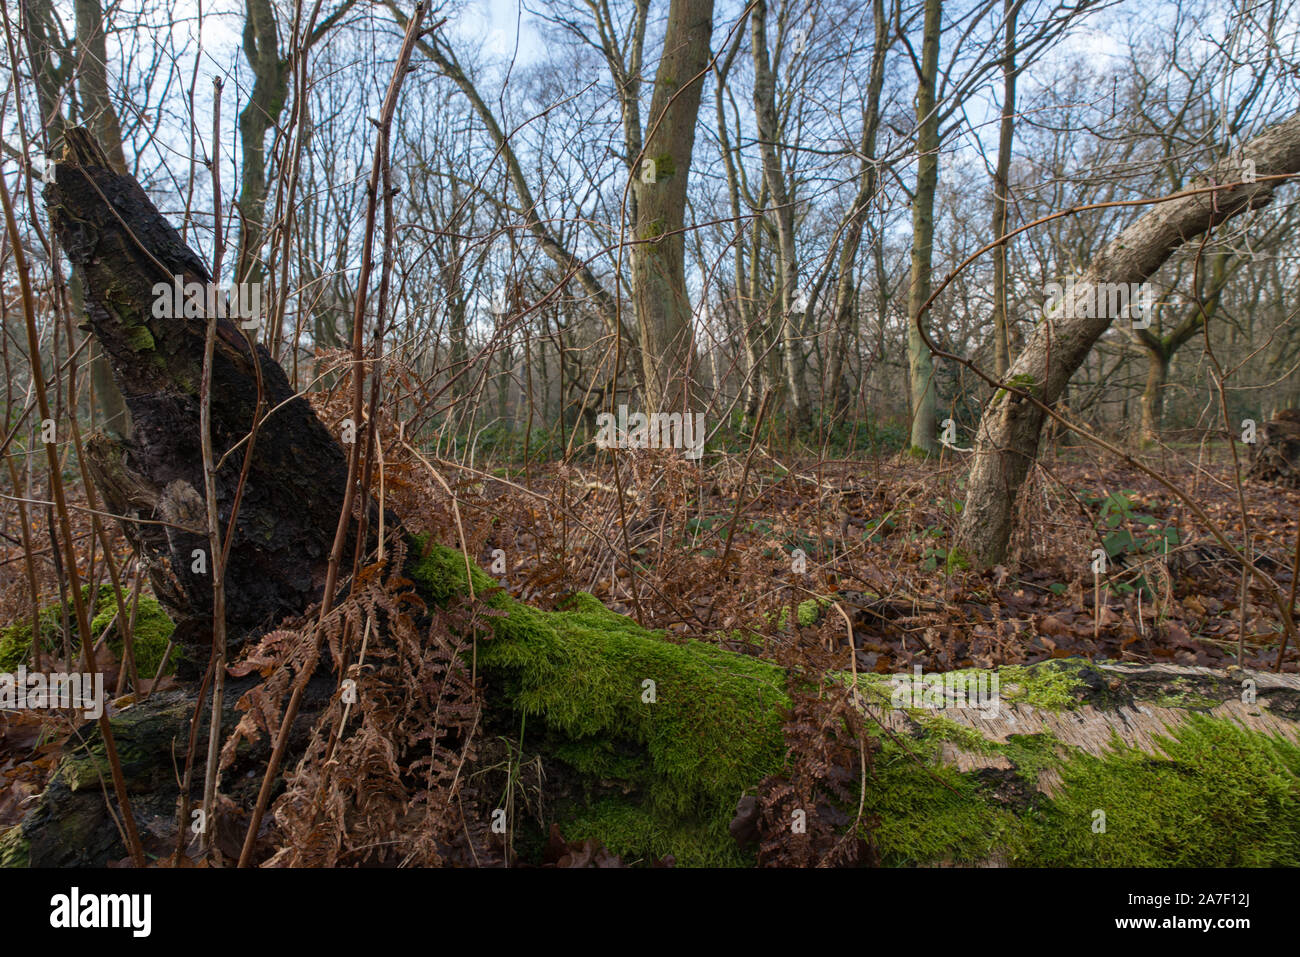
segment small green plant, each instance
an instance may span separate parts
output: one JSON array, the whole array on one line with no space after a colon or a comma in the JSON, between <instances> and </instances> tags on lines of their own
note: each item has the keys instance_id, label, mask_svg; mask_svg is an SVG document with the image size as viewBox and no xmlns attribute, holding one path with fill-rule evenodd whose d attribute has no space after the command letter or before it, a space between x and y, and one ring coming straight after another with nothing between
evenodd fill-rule
<instances>
[{"instance_id":1,"label":"small green plant","mask_svg":"<svg viewBox=\"0 0 1300 957\"><path fill-rule=\"evenodd\" d=\"M1011 378L1008 382L1008 386L1013 389L1035 395L1036 381L1032 374L1022 373ZM1007 393L1007 388L1001 388L995 393L993 404L1000 402Z\"/></svg>"},{"instance_id":2,"label":"small green plant","mask_svg":"<svg viewBox=\"0 0 1300 957\"><path fill-rule=\"evenodd\" d=\"M1130 488L1098 496L1085 492L1079 496L1083 502L1097 508L1098 519L1106 530L1102 537L1102 545L1109 561L1123 566L1131 559L1141 560L1147 557L1166 554L1181 542L1179 530L1174 524L1163 524L1151 515L1137 511L1136 492ZM1114 586L1117 593L1126 594L1138 589L1149 595L1154 594L1145 576L1140 575L1131 582L1117 582Z\"/></svg>"},{"instance_id":3,"label":"small green plant","mask_svg":"<svg viewBox=\"0 0 1300 957\"><path fill-rule=\"evenodd\" d=\"M869 541L876 543L880 542L896 529L897 525L893 518L893 510L877 518L868 520L865 524L865 528Z\"/></svg>"},{"instance_id":4,"label":"small green plant","mask_svg":"<svg viewBox=\"0 0 1300 957\"><path fill-rule=\"evenodd\" d=\"M956 570L965 570L970 568L970 561L960 549L929 548L924 551L921 568L926 571L934 571L938 569L941 563L945 574L951 574Z\"/></svg>"}]
</instances>

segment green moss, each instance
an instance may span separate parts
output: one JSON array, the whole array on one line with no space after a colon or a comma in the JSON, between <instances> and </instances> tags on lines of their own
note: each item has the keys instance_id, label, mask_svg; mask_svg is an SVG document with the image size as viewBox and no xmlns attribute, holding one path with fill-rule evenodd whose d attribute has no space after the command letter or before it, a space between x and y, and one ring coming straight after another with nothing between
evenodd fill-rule
<instances>
[{"instance_id":1,"label":"green moss","mask_svg":"<svg viewBox=\"0 0 1300 957\"><path fill-rule=\"evenodd\" d=\"M695 819L679 822L664 819L623 798L603 798L577 811L565 823L563 832L567 841L598 840L629 863L650 863L671 855L677 866L696 867L740 866L752 862L749 855L742 853L728 832L725 821L718 817L705 821Z\"/></svg>"},{"instance_id":2,"label":"green moss","mask_svg":"<svg viewBox=\"0 0 1300 957\"><path fill-rule=\"evenodd\" d=\"M1115 742L1115 750L1101 758L1079 753L1059 768L1064 790L1030 821L1030 853L1035 864L1049 866L1172 867L1300 866L1300 749L1286 741L1246 730L1230 721L1193 714L1169 736L1158 740L1164 756L1153 756ZM1097 810L1105 813L1105 833L1092 831Z\"/></svg>"},{"instance_id":3,"label":"green moss","mask_svg":"<svg viewBox=\"0 0 1300 957\"><path fill-rule=\"evenodd\" d=\"M720 860L734 854L726 827L742 793L782 766L784 759L783 717L790 704L783 670L762 660L728 652L696 640L677 643L603 607L592 595L577 594L559 611L543 612L514 600L475 565L469 569L476 595L498 614L485 619L493 634L477 645L477 666L495 680L515 711L541 722L545 730L566 742L552 752L581 773L598 778L615 775L639 789L637 806L654 823L619 833L704 835L712 842L707 855ZM465 591L466 567L462 553L435 544L427 549L417 540L418 559L408 573L434 602ZM662 856L662 845L626 851L648 857ZM560 822L567 838L574 839L566 822ZM627 825L627 812L617 818Z\"/></svg>"},{"instance_id":4,"label":"green moss","mask_svg":"<svg viewBox=\"0 0 1300 957\"><path fill-rule=\"evenodd\" d=\"M156 673L174 626L154 598L142 595L137 606L134 639L134 645L138 674L151 679ZM30 661L32 640L30 620L23 620L0 631L0 671L13 671L21 665ZM62 655L62 608L56 603L41 610L39 616L43 654ZM91 623L96 638L103 633L116 614L116 603L111 585L100 586L96 606L97 612ZM115 624L108 640L109 646L120 659L123 652L122 640ZM79 636L74 634L71 642L74 652L80 648ZM176 656L174 651L166 673L170 673ZM70 621L75 617L69 601L68 614ZM89 596L89 586L83 586L82 596ZM128 602L129 613L129 595L123 595Z\"/></svg>"},{"instance_id":5,"label":"green moss","mask_svg":"<svg viewBox=\"0 0 1300 957\"><path fill-rule=\"evenodd\" d=\"M891 707L891 701L895 687L895 676L887 674L880 674L872 672L858 672L856 688L867 704L887 708ZM853 674L842 673L834 676L844 681L851 687L853 686Z\"/></svg>"},{"instance_id":6,"label":"green moss","mask_svg":"<svg viewBox=\"0 0 1300 957\"><path fill-rule=\"evenodd\" d=\"M126 344L132 351L139 352L153 350L155 346L155 341L149 329L141 323L140 325L125 327L127 337Z\"/></svg>"},{"instance_id":7,"label":"green moss","mask_svg":"<svg viewBox=\"0 0 1300 957\"><path fill-rule=\"evenodd\" d=\"M157 345L149 328L140 320L133 307L129 305L130 299L126 291L111 287L103 297L107 307L118 321L126 345L134 352L153 351Z\"/></svg>"},{"instance_id":8,"label":"green moss","mask_svg":"<svg viewBox=\"0 0 1300 957\"><path fill-rule=\"evenodd\" d=\"M1155 693L1134 694L1135 699L1161 707L1208 711L1217 707L1231 696L1230 692L1224 696L1214 697L1204 693L1211 689L1205 679L1199 676L1194 679L1184 678L1180 676L1170 676Z\"/></svg>"},{"instance_id":9,"label":"green moss","mask_svg":"<svg viewBox=\"0 0 1300 957\"><path fill-rule=\"evenodd\" d=\"M646 763L641 750L604 737L591 737L579 739L560 739L547 748L548 753L570 765L584 775L596 780L616 780L622 782L638 782L645 777Z\"/></svg>"},{"instance_id":10,"label":"green moss","mask_svg":"<svg viewBox=\"0 0 1300 957\"><path fill-rule=\"evenodd\" d=\"M923 729L927 737L938 741L949 742L962 749L977 754L993 753L996 746L981 735L973 728L944 717L939 712L919 709L909 713Z\"/></svg>"},{"instance_id":11,"label":"green moss","mask_svg":"<svg viewBox=\"0 0 1300 957\"><path fill-rule=\"evenodd\" d=\"M0 671L14 671L28 659L27 651L31 646L31 628L30 623L24 621L15 623L0 631Z\"/></svg>"},{"instance_id":12,"label":"green moss","mask_svg":"<svg viewBox=\"0 0 1300 957\"><path fill-rule=\"evenodd\" d=\"M954 547L947 551L945 563L947 572L950 574L957 570L969 570L972 566L971 560L964 550Z\"/></svg>"},{"instance_id":13,"label":"green moss","mask_svg":"<svg viewBox=\"0 0 1300 957\"><path fill-rule=\"evenodd\" d=\"M1079 691L1084 685L1074 670L1057 662L1048 661L1031 667L1019 666L1006 666L999 669L1000 695L1006 701L1025 704L1047 710L1058 711L1076 708L1082 699Z\"/></svg>"},{"instance_id":14,"label":"green moss","mask_svg":"<svg viewBox=\"0 0 1300 957\"><path fill-rule=\"evenodd\" d=\"M1007 742L993 745L993 750L1010 760L1018 777L1029 787L1038 787L1043 770L1059 767L1067 750L1050 731L1021 735L1009 735Z\"/></svg>"},{"instance_id":15,"label":"green moss","mask_svg":"<svg viewBox=\"0 0 1300 957\"><path fill-rule=\"evenodd\" d=\"M1007 382L1011 388L1033 395L1037 385L1035 377L1031 374L1023 373L1014 376ZM1001 388L996 391L993 400L993 405L999 402L1006 396L1008 389Z\"/></svg>"},{"instance_id":16,"label":"green moss","mask_svg":"<svg viewBox=\"0 0 1300 957\"><path fill-rule=\"evenodd\" d=\"M141 595L136 610L133 643L137 672L142 678L152 679L157 672L169 640L174 630L174 625L154 598ZM116 614L116 603L110 586L102 586L100 594L99 611L92 623L92 630L98 635L106 629ZM120 658L123 653L122 640L115 625L107 643ZM165 675L174 669L176 653L174 648ZM123 595L129 613L130 609L130 595Z\"/></svg>"},{"instance_id":17,"label":"green moss","mask_svg":"<svg viewBox=\"0 0 1300 957\"><path fill-rule=\"evenodd\" d=\"M808 627L820 620L824 609L830 606L831 600L824 598L818 597L803 601L798 605L796 616L798 623L801 627ZM779 614L775 613L768 618L776 617L778 629L785 629L789 618L789 606L782 608Z\"/></svg>"},{"instance_id":18,"label":"green moss","mask_svg":"<svg viewBox=\"0 0 1300 957\"><path fill-rule=\"evenodd\" d=\"M874 837L882 862L890 867L939 863L979 863L1014 842L1017 825L1014 810L998 806L979 793L977 778L937 762L941 738L925 738L919 741L881 736L880 749L873 758L873 778L869 785L868 809L879 818Z\"/></svg>"},{"instance_id":19,"label":"green moss","mask_svg":"<svg viewBox=\"0 0 1300 957\"><path fill-rule=\"evenodd\" d=\"M1223 703L1218 700L1190 693L1163 695L1149 702L1159 707L1174 708L1202 711L1209 711Z\"/></svg>"},{"instance_id":20,"label":"green moss","mask_svg":"<svg viewBox=\"0 0 1300 957\"><path fill-rule=\"evenodd\" d=\"M30 842L24 837L20 826L12 826L0 834L0 868L24 868L29 866L29 855Z\"/></svg>"},{"instance_id":21,"label":"green moss","mask_svg":"<svg viewBox=\"0 0 1300 957\"><path fill-rule=\"evenodd\" d=\"M1099 757L1064 745L1051 734L1013 735L1004 743L973 739L974 730L940 717L923 716L918 738L881 735L867 805L880 819L874 835L884 863L891 865L1000 862L1023 866L1197 867L1214 866L1296 866L1300 861L1300 748L1282 739L1249 731L1230 721L1190 713L1188 720L1158 740L1160 753L1150 754L1112 740L1112 750ZM1005 757L1010 769L991 768L963 773L938 761L945 740L973 753ZM1050 770L1058 777L1050 796L1036 789L1043 772ZM1093 832L1097 811L1105 812L1105 833Z\"/></svg>"}]
</instances>

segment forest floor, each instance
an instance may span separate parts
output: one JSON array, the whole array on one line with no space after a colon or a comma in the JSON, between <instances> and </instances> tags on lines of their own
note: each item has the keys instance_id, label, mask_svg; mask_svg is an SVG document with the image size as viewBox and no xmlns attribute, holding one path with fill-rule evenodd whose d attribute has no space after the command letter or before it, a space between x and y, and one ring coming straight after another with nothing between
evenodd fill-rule
<instances>
[{"instance_id":1,"label":"forest floor","mask_svg":"<svg viewBox=\"0 0 1300 957\"><path fill-rule=\"evenodd\" d=\"M788 466L766 458L737 456L704 472L667 454L646 451L624 457L620 475L577 466L543 465L503 482L468 478L456 488L468 550L487 566L499 548L509 573L497 576L518 596L544 604L574 590L586 590L646 625L699 636L745 629L769 640L849 648L843 616L818 614L812 627L786 628L787 608L819 598L839 602L852 621L858 669L883 673L1021 664L1068 656L1223 667L1234 664L1243 620L1245 667L1273 668L1283 628L1267 588L1252 580L1243 619L1242 566L1166 487L1135 469L1098 465L1071 451L1040 463L1023 496L1012 560L985 572L972 571L953 543L965 487L963 463L937 467L899 457L861 461L801 461ZM1247 482L1241 487L1253 561L1288 596L1291 589L1300 492ZM1190 495L1234 545L1242 541L1243 515L1232 468L1221 449L1217 464L1167 463L1162 473ZM1093 574L1095 549L1107 551L1104 573ZM1297 651L1289 648L1283 670L1297 671Z\"/></svg>"},{"instance_id":2,"label":"forest floor","mask_svg":"<svg viewBox=\"0 0 1300 957\"><path fill-rule=\"evenodd\" d=\"M1276 665L1283 626L1266 588L1254 580L1242 608L1243 569L1184 503L1140 471L1097 463L1076 449L1045 456L1026 487L1010 562L986 571L973 571L952 544L964 494L965 462L920 463L902 456L830 461L811 457L782 461L758 448L746 455L709 455L707 468L660 450L619 453L617 475L609 462L532 463L525 467L474 469L432 458L446 488L429 474L429 466L390 442L383 473L384 502L420 531L468 552L516 597L547 609L574 591L585 591L649 626L778 661L845 669L887 674L1030 663L1061 656L1226 667L1236 662L1243 621L1245 667L1269 671ZM1291 594L1300 492L1252 483L1237 486L1225 450L1198 464L1195 448L1169 455L1161 473L1190 495L1234 544L1243 540L1243 500L1253 559L1286 599ZM53 770L68 730L32 713L0 713L0 829L17 821ZM0 626L30 619L30 591L15 510L11 508L0 544ZM103 559L92 562L88 513L74 511L83 578L103 582ZM48 547L32 547L45 605L58 603L60 590ZM110 530L120 569L129 567L130 550L116 528ZM98 650L111 689L120 665L110 648ZM1282 670L1300 671L1300 655L1290 646ZM1107 552L1105 573L1093 574L1096 548Z\"/></svg>"}]
</instances>

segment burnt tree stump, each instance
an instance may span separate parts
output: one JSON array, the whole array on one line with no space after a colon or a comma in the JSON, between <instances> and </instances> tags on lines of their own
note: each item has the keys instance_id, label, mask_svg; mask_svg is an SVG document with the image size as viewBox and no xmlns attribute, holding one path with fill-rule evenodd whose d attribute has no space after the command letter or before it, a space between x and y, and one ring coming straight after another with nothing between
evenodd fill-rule
<instances>
[{"instance_id":1,"label":"burnt tree stump","mask_svg":"<svg viewBox=\"0 0 1300 957\"><path fill-rule=\"evenodd\" d=\"M87 443L88 464L110 510L123 517L124 531L146 558L154 591L177 625L175 640L200 669L211 647L212 589L203 490L199 394L208 316L162 317L175 309L157 309L159 284L212 283L207 269L132 177L114 173L97 145L83 129L66 133L66 150L43 194L60 244L84 280L88 325L103 347L133 418L133 433L122 443L98 433ZM226 571L227 621L232 655L245 639L319 599L347 479L346 455L303 398L296 395L278 362L229 318L219 319L213 366L211 413L213 448L218 459L249 436L261 392L263 419L257 432ZM248 447L247 442L230 454L215 477L221 528L226 530ZM204 552L205 573L195 573L197 549Z\"/></svg>"}]
</instances>

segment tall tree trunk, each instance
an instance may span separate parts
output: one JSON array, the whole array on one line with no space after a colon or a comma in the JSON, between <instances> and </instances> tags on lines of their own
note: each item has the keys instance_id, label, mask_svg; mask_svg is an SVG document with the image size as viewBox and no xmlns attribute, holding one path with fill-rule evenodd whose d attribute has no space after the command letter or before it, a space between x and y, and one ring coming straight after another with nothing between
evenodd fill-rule
<instances>
[{"instance_id":1,"label":"tall tree trunk","mask_svg":"<svg viewBox=\"0 0 1300 957\"><path fill-rule=\"evenodd\" d=\"M694 381L695 355L691 303L686 285L684 239L687 182L704 79L709 64L713 9L713 0L672 0L668 14L663 53L655 78L641 167L633 173L633 187L637 197L636 242L632 248L632 284L637 316L644 396L647 410L687 409L698 396ZM642 169L652 170L654 175L642 175Z\"/></svg>"},{"instance_id":2,"label":"tall tree trunk","mask_svg":"<svg viewBox=\"0 0 1300 957\"><path fill-rule=\"evenodd\" d=\"M109 95L104 14L99 0L76 0L75 7L77 42L77 87L83 117L117 173L127 173L120 123ZM97 342L91 342L91 375L94 394L99 414L99 425L112 436L122 438L130 432L130 420L125 401L113 378L108 359ZM68 284L73 307L78 316L84 314L84 292L75 271Z\"/></svg>"},{"instance_id":3,"label":"tall tree trunk","mask_svg":"<svg viewBox=\"0 0 1300 957\"><path fill-rule=\"evenodd\" d=\"M1181 319L1168 334L1162 334L1162 315L1168 301L1159 302L1151 329L1134 329L1133 334L1148 362L1147 379L1141 401L1141 439L1144 446L1158 442L1164 411L1163 393L1173 355L1203 327L1216 314L1230 275L1229 265L1235 254L1231 248L1214 252L1209 270L1199 270L1201 282L1194 302L1186 308Z\"/></svg>"},{"instance_id":4,"label":"tall tree trunk","mask_svg":"<svg viewBox=\"0 0 1300 957\"><path fill-rule=\"evenodd\" d=\"M54 17L52 0L21 0L23 33L44 130L47 149L52 151L62 136L65 124L60 108L71 74L72 59L64 43L59 25Z\"/></svg>"},{"instance_id":5,"label":"tall tree trunk","mask_svg":"<svg viewBox=\"0 0 1300 957\"><path fill-rule=\"evenodd\" d=\"M1041 321L1008 374L1049 407L1061 396L1069 380L1113 320L1106 309L1093 310L1086 305L1100 283L1142 283L1182 244L1239 213L1268 204L1282 178L1300 171L1300 113L1269 128L1245 145L1240 155L1221 160L1198 185L1227 184L1213 191L1163 201L1130 225L1100 251L1074 287L1074 302L1066 301L1058 317ZM959 533L959 545L980 565L992 565L1005 559L1012 529L1012 516L1017 495L1037 454L1044 412L1023 396L1002 389L987 405L978 428ZM1254 182L1244 182L1243 157L1255 164Z\"/></svg>"},{"instance_id":6,"label":"tall tree trunk","mask_svg":"<svg viewBox=\"0 0 1300 957\"><path fill-rule=\"evenodd\" d=\"M848 413L849 397L844 371L850 343L857 340L857 297L854 281L856 262L862 236L879 183L876 161L876 150L886 54L892 41L883 0L871 0L874 35L873 55L864 113L861 152L863 159L859 188L845 225L838 261L838 277L831 328L834 339L829 377L829 387L836 419Z\"/></svg>"},{"instance_id":7,"label":"tall tree trunk","mask_svg":"<svg viewBox=\"0 0 1300 957\"><path fill-rule=\"evenodd\" d=\"M770 62L766 32L767 6L765 0L755 0L751 14L752 47L755 74L753 95L759 147L763 162L764 178L769 193L778 239L778 302L785 378L796 427L806 427L811 421L811 408L806 378L802 327L804 312L796 302L798 275L794 202L788 191L780 148L781 134L776 107L775 76Z\"/></svg>"},{"instance_id":8,"label":"tall tree trunk","mask_svg":"<svg viewBox=\"0 0 1300 957\"><path fill-rule=\"evenodd\" d=\"M261 284L265 278L263 254L267 228L266 202L268 189L265 138L278 121L287 99L290 71L288 61L280 56L276 13L270 0L246 0L246 13L243 35L243 50L255 77L249 100L239 115L242 166L239 202L240 225L235 277L237 281ZM279 349L279 330L270 329L267 338L273 354Z\"/></svg>"},{"instance_id":9,"label":"tall tree trunk","mask_svg":"<svg viewBox=\"0 0 1300 957\"><path fill-rule=\"evenodd\" d=\"M921 309L930 296L934 226L934 207L937 188L939 156L939 121L936 98L941 27L942 0L925 0L921 65L916 99L917 183L913 199L911 269L908 303L908 354L912 419L911 444L914 450L931 454L938 451L933 358L918 327Z\"/></svg>"},{"instance_id":10,"label":"tall tree trunk","mask_svg":"<svg viewBox=\"0 0 1300 957\"><path fill-rule=\"evenodd\" d=\"M1140 403L1142 440L1144 444L1158 442L1163 419L1164 401L1164 389L1168 375L1170 356L1163 348L1146 348L1147 370L1145 384Z\"/></svg>"},{"instance_id":11,"label":"tall tree trunk","mask_svg":"<svg viewBox=\"0 0 1300 957\"><path fill-rule=\"evenodd\" d=\"M107 57L104 14L99 0L75 0L78 61L77 66L77 85L84 123L93 132L116 172L126 173L126 164L119 120L109 96L106 61Z\"/></svg>"},{"instance_id":12,"label":"tall tree trunk","mask_svg":"<svg viewBox=\"0 0 1300 957\"><path fill-rule=\"evenodd\" d=\"M746 415L752 416L757 414L764 387L762 368L762 342L753 298L750 294L746 258L746 245L751 247L756 258L763 231L757 224L747 222L742 212L740 174L732 154L733 149L726 119L726 82L735 53L739 48L738 44L730 52L722 66L715 66L715 108L720 150L726 172L730 210L739 232L732 245L736 311L739 325L739 340L743 351L744 371L741 394ZM746 228L753 230L749 244L745 242L744 232Z\"/></svg>"},{"instance_id":13,"label":"tall tree trunk","mask_svg":"<svg viewBox=\"0 0 1300 957\"><path fill-rule=\"evenodd\" d=\"M775 391L779 378L775 371L775 354L772 344L771 325L765 311L758 309L763 288L763 271L762 266L765 250L764 246L766 230L762 222L756 219L751 221L753 235L750 248L749 269L746 286L752 324L749 333L748 345L754 354L755 380L747 413L751 420L757 416L760 410L763 395L769 390ZM766 203L767 190L765 182L760 189L759 208Z\"/></svg>"},{"instance_id":14,"label":"tall tree trunk","mask_svg":"<svg viewBox=\"0 0 1300 957\"><path fill-rule=\"evenodd\" d=\"M847 413L849 402L845 359L850 343L856 339L857 294L853 277L855 265L852 259L841 249L839 268L849 270L847 278L843 273L839 275L836 288L831 329L832 337L827 385L833 418L837 421Z\"/></svg>"},{"instance_id":15,"label":"tall tree trunk","mask_svg":"<svg viewBox=\"0 0 1300 957\"><path fill-rule=\"evenodd\" d=\"M1015 64L1016 44L1016 22L1022 0L1004 0L1005 22L1005 37L1003 70L1004 86L1000 125L999 150L994 178L994 197L992 231L994 237L1004 237L1007 231L1009 198L1009 172L1012 153L1015 117L1017 68ZM1007 295L1007 244L1002 242L992 250L993 262L993 317L996 372L999 378L1003 377L1010 365L1011 348L1008 326Z\"/></svg>"},{"instance_id":16,"label":"tall tree trunk","mask_svg":"<svg viewBox=\"0 0 1300 957\"><path fill-rule=\"evenodd\" d=\"M507 433L512 427L509 404L513 359L509 335L502 334L497 347L499 363L496 418L498 427ZM504 326L503 320L499 325Z\"/></svg>"}]
</instances>

